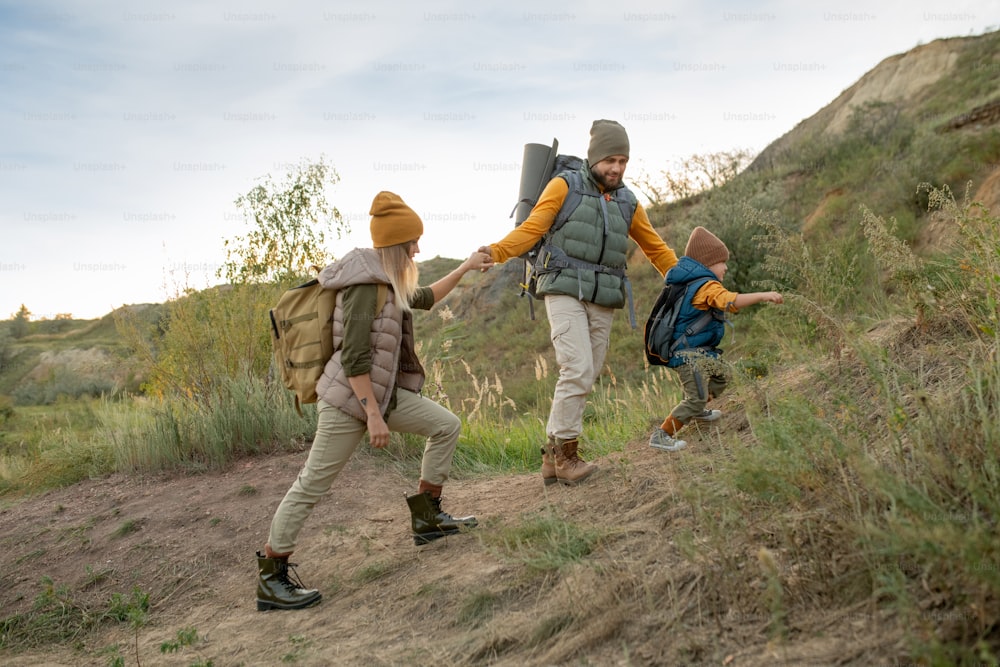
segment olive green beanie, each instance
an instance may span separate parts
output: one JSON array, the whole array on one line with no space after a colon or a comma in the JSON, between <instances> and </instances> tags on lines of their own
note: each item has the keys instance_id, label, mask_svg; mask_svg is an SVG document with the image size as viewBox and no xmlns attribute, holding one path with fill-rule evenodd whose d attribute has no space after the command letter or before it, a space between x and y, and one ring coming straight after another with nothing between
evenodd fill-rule
<instances>
[{"instance_id":1,"label":"olive green beanie","mask_svg":"<svg viewBox=\"0 0 1000 667\"><path fill-rule=\"evenodd\" d=\"M616 121L601 119L593 122L590 132L591 137L587 155L589 165L593 166L610 156L617 155L622 155L629 158L629 141L625 128Z\"/></svg>"}]
</instances>

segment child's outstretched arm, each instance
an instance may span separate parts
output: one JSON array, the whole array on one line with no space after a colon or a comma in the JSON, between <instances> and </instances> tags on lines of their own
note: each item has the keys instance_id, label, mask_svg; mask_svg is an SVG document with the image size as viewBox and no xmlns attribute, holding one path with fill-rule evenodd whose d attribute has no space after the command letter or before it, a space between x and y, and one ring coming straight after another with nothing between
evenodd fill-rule
<instances>
[{"instance_id":1,"label":"child's outstretched arm","mask_svg":"<svg viewBox=\"0 0 1000 667\"><path fill-rule=\"evenodd\" d=\"M742 293L737 295L733 303L736 308L742 308L747 306L754 305L764 302L779 304L783 304L783 297L780 293L772 291L766 292Z\"/></svg>"}]
</instances>

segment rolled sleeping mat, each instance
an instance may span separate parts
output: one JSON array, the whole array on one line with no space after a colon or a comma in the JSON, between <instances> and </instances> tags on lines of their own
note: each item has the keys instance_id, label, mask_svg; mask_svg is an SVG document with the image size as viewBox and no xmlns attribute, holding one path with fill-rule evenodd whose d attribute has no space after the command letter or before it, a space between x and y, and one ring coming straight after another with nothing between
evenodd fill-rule
<instances>
[{"instance_id":1,"label":"rolled sleeping mat","mask_svg":"<svg viewBox=\"0 0 1000 667\"><path fill-rule=\"evenodd\" d=\"M520 225L528 216L550 178L557 154L558 148L558 140L554 138L551 146L535 143L525 144L522 165L517 206L514 211L515 227Z\"/></svg>"}]
</instances>

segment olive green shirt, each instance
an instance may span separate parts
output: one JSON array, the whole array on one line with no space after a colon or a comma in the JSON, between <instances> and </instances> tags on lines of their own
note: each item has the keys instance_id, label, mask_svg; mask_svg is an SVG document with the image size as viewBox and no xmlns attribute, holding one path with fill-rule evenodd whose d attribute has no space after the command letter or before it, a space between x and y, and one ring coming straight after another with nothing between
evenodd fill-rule
<instances>
[{"instance_id":1,"label":"olive green shirt","mask_svg":"<svg viewBox=\"0 0 1000 667\"><path fill-rule=\"evenodd\" d=\"M347 378L369 373L372 363L371 342L370 338L372 322L377 315L376 311L378 291L377 285L373 283L353 285L343 288L342 309L344 321L343 346L341 354L341 363ZM429 310L434 304L434 295L430 287L419 287L410 304L411 309Z\"/></svg>"}]
</instances>

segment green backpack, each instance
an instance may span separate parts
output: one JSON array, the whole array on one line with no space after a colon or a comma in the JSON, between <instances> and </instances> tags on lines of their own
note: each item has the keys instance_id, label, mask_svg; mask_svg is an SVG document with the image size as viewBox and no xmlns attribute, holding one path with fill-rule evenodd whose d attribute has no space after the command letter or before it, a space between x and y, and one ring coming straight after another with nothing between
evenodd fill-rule
<instances>
[{"instance_id":1,"label":"green backpack","mask_svg":"<svg viewBox=\"0 0 1000 667\"><path fill-rule=\"evenodd\" d=\"M269 311L274 367L278 369L284 386L295 394L295 409L302 416L301 405L318 402L316 387L327 362L333 356L332 319L336 303L337 290L323 288L318 279L313 279L303 284L286 290L279 299L278 303ZM381 311L386 301L388 286L380 283L378 290L376 313Z\"/></svg>"}]
</instances>

